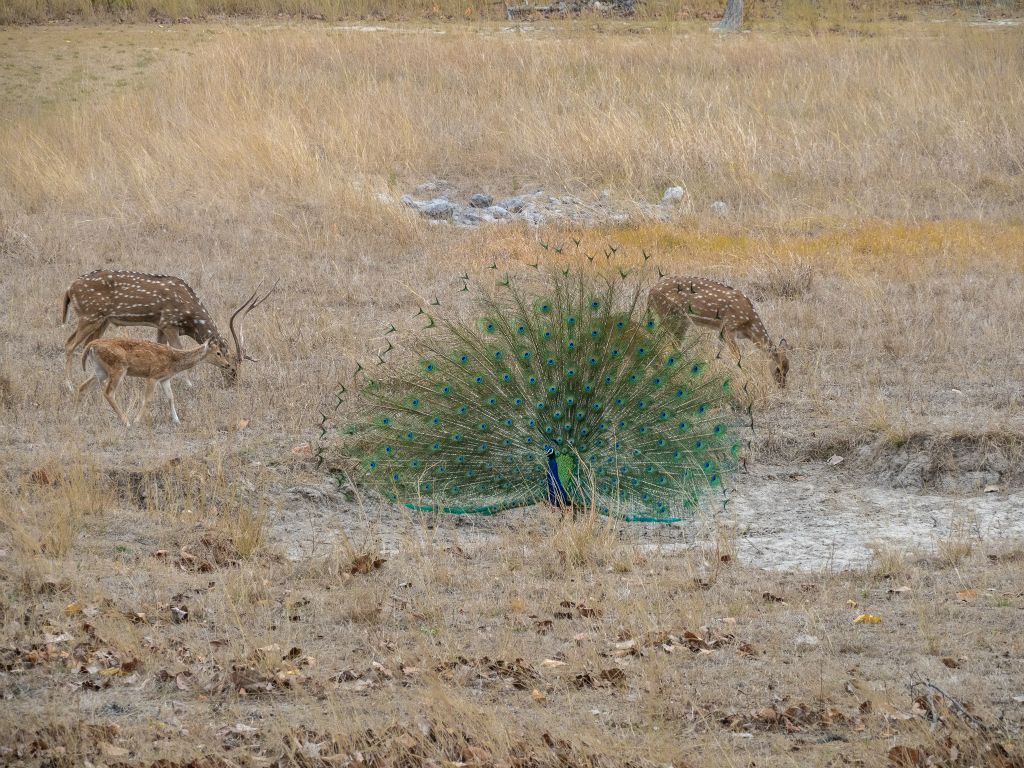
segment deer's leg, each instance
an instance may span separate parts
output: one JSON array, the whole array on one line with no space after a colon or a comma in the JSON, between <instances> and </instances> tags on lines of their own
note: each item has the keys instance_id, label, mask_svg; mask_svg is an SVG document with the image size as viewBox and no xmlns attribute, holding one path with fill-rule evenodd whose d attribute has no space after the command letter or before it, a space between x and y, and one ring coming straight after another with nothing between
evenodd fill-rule
<instances>
[{"instance_id":1,"label":"deer's leg","mask_svg":"<svg viewBox=\"0 0 1024 768\"><path fill-rule=\"evenodd\" d=\"M168 346L177 349L184 349L177 329L170 327L159 328L157 340L160 343L166 342ZM194 384L187 371L180 374L187 387L193 388Z\"/></svg>"},{"instance_id":2,"label":"deer's leg","mask_svg":"<svg viewBox=\"0 0 1024 768\"><path fill-rule=\"evenodd\" d=\"M723 327L722 338L728 346L736 361L738 367L742 368L741 359L741 351L737 342L735 329L724 329Z\"/></svg>"},{"instance_id":3,"label":"deer's leg","mask_svg":"<svg viewBox=\"0 0 1024 768\"><path fill-rule=\"evenodd\" d=\"M96 375L92 375L88 379L78 386L77 391L75 402L76 406L79 402L85 390L92 384L97 381Z\"/></svg>"},{"instance_id":4,"label":"deer's leg","mask_svg":"<svg viewBox=\"0 0 1024 768\"><path fill-rule=\"evenodd\" d=\"M715 359L720 359L726 342L726 329L724 325L719 327L718 340Z\"/></svg>"},{"instance_id":5,"label":"deer's leg","mask_svg":"<svg viewBox=\"0 0 1024 768\"><path fill-rule=\"evenodd\" d=\"M155 379L147 379L144 389L141 403L133 423L138 424L146 410L147 404L154 390L157 383Z\"/></svg>"},{"instance_id":6,"label":"deer's leg","mask_svg":"<svg viewBox=\"0 0 1024 768\"><path fill-rule=\"evenodd\" d=\"M72 360L74 352L81 342L81 332L85 326L81 321L66 341L64 346L66 357L66 368L65 385L71 388L72 364Z\"/></svg>"},{"instance_id":7,"label":"deer's leg","mask_svg":"<svg viewBox=\"0 0 1024 768\"><path fill-rule=\"evenodd\" d=\"M169 402L171 415L172 420L174 424L180 424L180 420L176 411L172 388L170 379L165 379L160 382L161 387Z\"/></svg>"},{"instance_id":8,"label":"deer's leg","mask_svg":"<svg viewBox=\"0 0 1024 768\"><path fill-rule=\"evenodd\" d=\"M106 382L104 395L108 402L117 414L125 426L130 426L130 421L126 415L117 403L115 399L115 393L126 372L125 368L120 368L110 372Z\"/></svg>"},{"instance_id":9,"label":"deer's leg","mask_svg":"<svg viewBox=\"0 0 1024 768\"><path fill-rule=\"evenodd\" d=\"M93 382L98 382L101 386L105 386L108 377L106 371L100 363L93 357L93 374L78 387L76 398L76 405L79 403L84 392Z\"/></svg>"},{"instance_id":10,"label":"deer's leg","mask_svg":"<svg viewBox=\"0 0 1024 768\"><path fill-rule=\"evenodd\" d=\"M678 342L683 343L690 322L685 313L680 311L672 311L663 320L664 325L671 335L675 337Z\"/></svg>"},{"instance_id":11,"label":"deer's leg","mask_svg":"<svg viewBox=\"0 0 1024 768\"><path fill-rule=\"evenodd\" d=\"M66 376L65 383L69 390L74 391L74 386L72 382L72 362L75 350L79 347L100 336L106 328L106 321L100 321L88 322L83 320L65 342L66 366Z\"/></svg>"}]
</instances>

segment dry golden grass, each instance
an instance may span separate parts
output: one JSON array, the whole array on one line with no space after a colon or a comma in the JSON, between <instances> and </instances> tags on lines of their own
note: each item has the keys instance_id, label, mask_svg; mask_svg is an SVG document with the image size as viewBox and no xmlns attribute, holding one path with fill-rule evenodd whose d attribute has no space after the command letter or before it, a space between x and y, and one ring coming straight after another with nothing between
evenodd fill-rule
<instances>
[{"instance_id":1,"label":"dry golden grass","mask_svg":"<svg viewBox=\"0 0 1024 768\"><path fill-rule=\"evenodd\" d=\"M742 220L775 223L828 218L926 219L951 217L1019 220L1024 194L1024 72L1021 30L976 29L960 24L871 38L748 35L727 39L654 30L640 35L596 35L583 26L537 37L460 28L399 34L320 30L216 29L216 42L189 57L172 59L149 87L109 100L7 125L0 134L8 162L0 170L4 209L38 211L58 204L63 210L123 209L156 217L186 202L201 209L230 210L270 198L334 207L368 206L368 191L402 194L421 181L438 176L510 194L532 184L586 194L606 187L629 199L656 201L668 185L684 183L697 213L718 199L732 204Z\"/></svg>"},{"instance_id":2,"label":"dry golden grass","mask_svg":"<svg viewBox=\"0 0 1024 768\"><path fill-rule=\"evenodd\" d=\"M683 181L692 203L668 223L642 219L581 233L590 248L612 241L634 254L644 247L666 271L713 274L754 292L770 331L794 345L790 388L778 393L755 355L736 376L752 390L759 424L749 460L788 473L844 447L853 482L876 483L855 452L948 451L967 443L1008 456L1005 477L1019 489L1024 422L1018 381L1024 355L1012 329L1024 327L1024 249L1020 33L942 25L883 28L875 38L752 34L737 38L548 27L512 36L487 26L405 34L227 25L168 30L154 61L116 87L102 70L74 104L46 76L48 41L101 46L105 29L20 30L3 45L38 62L49 106L5 89L0 145L0 293L4 300L0 368L0 762L29 765L336 765L359 753L367 765L422 765L882 765L893 745L949 757L948 736L979 766L1021 731L1020 549L957 527L930 552L882 544L860 572L767 573L739 561L741 533L712 521L698 527L693 548L661 532L533 510L478 521L428 520L326 490L304 444L316 439L320 411L391 322L410 328L416 294L457 302L461 270L483 281L493 260L511 268L538 258L537 240L566 244L579 231L515 224L473 231L428 225L397 203L398 196L434 176L504 195L536 185L586 196L607 187L624 209ZM212 368L175 391L184 425L172 430L159 403L154 425L126 432L97 395L75 408L64 391L59 298L75 275L105 265L184 275L221 321L261 275L282 277L276 298L249 318L254 364L238 389L224 389ZM970 706L984 731L933 690L908 687L912 670ZM134 28L111 66L150 44ZM728 200L735 214L720 220L706 210L712 200ZM852 624L859 612L881 615L882 625Z\"/></svg>"},{"instance_id":3,"label":"dry golden grass","mask_svg":"<svg viewBox=\"0 0 1024 768\"><path fill-rule=\"evenodd\" d=\"M519 7L530 5L544 7L547 3L493 2L486 0L146 0L6 0L0 7L0 23L33 23L63 19L136 21L149 20L172 21L176 19L215 16L269 16L304 17L322 20L412 20L473 22L506 19L506 6ZM1011 15L1015 11L1013 0L990 0L968 4L946 0L881 0L852 4L836 0L773 0L748 4L746 19L752 23L774 23L802 31L836 30L855 24L952 14L967 17ZM645 20L711 20L720 18L723 4L717 0L646 0L638 4L634 18ZM584 12L583 19L593 22L602 20L601 12ZM539 13L525 17L534 20L542 18Z\"/></svg>"}]
</instances>

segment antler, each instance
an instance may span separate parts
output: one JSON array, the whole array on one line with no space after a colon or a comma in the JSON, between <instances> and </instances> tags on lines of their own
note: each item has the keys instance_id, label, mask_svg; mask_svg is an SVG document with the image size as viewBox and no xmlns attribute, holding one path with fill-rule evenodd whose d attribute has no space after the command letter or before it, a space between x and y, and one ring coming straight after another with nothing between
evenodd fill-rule
<instances>
[{"instance_id":1,"label":"antler","mask_svg":"<svg viewBox=\"0 0 1024 768\"><path fill-rule=\"evenodd\" d=\"M279 278L268 292L257 298L263 283L262 279L256 289L233 313L229 321L229 326L236 350L236 362L240 363L244 359L254 362L259 361L244 353L244 335L242 331L242 323L249 312L264 302L274 292L279 282Z\"/></svg>"}]
</instances>

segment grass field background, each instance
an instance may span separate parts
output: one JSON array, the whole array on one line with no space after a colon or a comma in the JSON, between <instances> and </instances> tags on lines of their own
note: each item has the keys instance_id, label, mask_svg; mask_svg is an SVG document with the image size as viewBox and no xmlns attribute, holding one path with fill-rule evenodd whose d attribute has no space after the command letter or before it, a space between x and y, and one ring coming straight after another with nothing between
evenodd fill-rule
<instances>
[{"instance_id":1,"label":"grass field background","mask_svg":"<svg viewBox=\"0 0 1024 768\"><path fill-rule=\"evenodd\" d=\"M751 390L759 422L750 461L796 475L842 447L853 483L879 483L858 459L930 440L966 440L1019 459L1024 440L1019 329L1024 326L1024 34L1019 26L973 26L974 10L879 6L912 18L854 20L838 31L773 26L726 38L707 33L705 21L607 21L437 24L420 16L375 31L286 22L0 27L0 436L0 761L16 765L336 765L532 765L915 765L917 750L944 765L1019 765L1022 544L974 532L970 495L949 502L964 515L926 549L881 543L859 571L763 572L736 558L737 532L716 517L701 522L698 545L681 549L652 534L537 511L478 524L421 520L331 494L309 455L319 413L392 321L409 328L419 295L457 301L463 269L482 282L492 262L514 270L537 259L540 242L647 250L667 272L716 275L752 293L771 333L793 345L790 387L778 392L756 354L736 377ZM98 396L76 405L64 389L60 298L74 277L103 266L183 275L222 322L261 277L282 279L276 297L249 318L253 356L240 388L226 389L211 368L192 390L175 384L184 426L172 430L158 402L151 423L125 432ZM397 202L402 195L441 177L463 192L602 195L632 216L624 225L511 224L468 230L430 224ZM666 222L642 215L674 183L688 195ZM980 719L979 726L918 678L931 681ZM852 623L861 612L882 616L882 624Z\"/></svg>"},{"instance_id":2,"label":"grass field background","mask_svg":"<svg viewBox=\"0 0 1024 768\"><path fill-rule=\"evenodd\" d=\"M543 7L556 4L483 0L6 0L0 7L0 23L37 23L49 20L124 21L191 19L209 17L304 17L330 21L347 20L477 22L505 20L508 8ZM749 22L778 24L790 29L813 31L841 28L845 25L936 17L1004 17L1019 12L1019 0L868 0L852 3L835 0L758 0L747 4L745 17ZM712 20L720 17L725 4L716 0L645 0L637 3L630 18L661 21ZM585 19L598 21L607 15L599 10L587 10L582 14ZM528 14L525 19L544 18L540 13Z\"/></svg>"}]
</instances>

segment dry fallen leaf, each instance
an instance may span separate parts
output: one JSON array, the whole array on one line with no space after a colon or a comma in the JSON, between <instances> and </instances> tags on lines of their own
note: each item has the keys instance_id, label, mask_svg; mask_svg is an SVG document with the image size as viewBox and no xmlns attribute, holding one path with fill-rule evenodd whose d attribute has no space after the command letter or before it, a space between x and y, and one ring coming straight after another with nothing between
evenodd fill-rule
<instances>
[{"instance_id":1,"label":"dry fallen leaf","mask_svg":"<svg viewBox=\"0 0 1024 768\"><path fill-rule=\"evenodd\" d=\"M948 668L954 669L959 668L959 664L955 658L949 657L943 657L941 660L944 665Z\"/></svg>"},{"instance_id":2,"label":"dry fallen leaf","mask_svg":"<svg viewBox=\"0 0 1024 768\"><path fill-rule=\"evenodd\" d=\"M64 610L65 615L70 616L74 616L79 614L83 611L81 605L77 602L72 602L67 605Z\"/></svg>"},{"instance_id":3,"label":"dry fallen leaf","mask_svg":"<svg viewBox=\"0 0 1024 768\"><path fill-rule=\"evenodd\" d=\"M854 624L860 624L864 623L869 624L878 624L882 623L882 618L876 615L870 614L859 614L853 621Z\"/></svg>"},{"instance_id":4,"label":"dry fallen leaf","mask_svg":"<svg viewBox=\"0 0 1024 768\"><path fill-rule=\"evenodd\" d=\"M386 561L386 559L367 554L360 554L353 558L349 568L349 573L353 575L362 574L367 574L381 567Z\"/></svg>"},{"instance_id":5,"label":"dry fallen leaf","mask_svg":"<svg viewBox=\"0 0 1024 768\"><path fill-rule=\"evenodd\" d=\"M250 419L240 419L237 424L237 430L242 431L246 429L250 423Z\"/></svg>"},{"instance_id":6,"label":"dry fallen leaf","mask_svg":"<svg viewBox=\"0 0 1024 768\"><path fill-rule=\"evenodd\" d=\"M626 678L626 674L622 669L615 667L600 671L597 679L616 685L621 685L625 683Z\"/></svg>"},{"instance_id":7,"label":"dry fallen leaf","mask_svg":"<svg viewBox=\"0 0 1024 768\"><path fill-rule=\"evenodd\" d=\"M926 765L927 756L920 750L916 750L910 746L905 746L902 744L898 744L889 751L889 762L897 768L918 768L918 766Z\"/></svg>"},{"instance_id":8,"label":"dry fallen leaf","mask_svg":"<svg viewBox=\"0 0 1024 768\"><path fill-rule=\"evenodd\" d=\"M965 589L957 592L956 595L960 600L967 601L971 601L977 598L978 594L977 589L970 588L972 589Z\"/></svg>"},{"instance_id":9,"label":"dry fallen leaf","mask_svg":"<svg viewBox=\"0 0 1024 768\"><path fill-rule=\"evenodd\" d=\"M859 605L857 601L852 599L848 599L846 605L850 608L855 608Z\"/></svg>"},{"instance_id":10,"label":"dry fallen leaf","mask_svg":"<svg viewBox=\"0 0 1024 768\"><path fill-rule=\"evenodd\" d=\"M545 634L553 628L553 621L545 619L535 621L535 627L537 631L541 634Z\"/></svg>"},{"instance_id":11,"label":"dry fallen leaf","mask_svg":"<svg viewBox=\"0 0 1024 768\"><path fill-rule=\"evenodd\" d=\"M397 741L405 750L410 751L416 747L418 743L416 739L409 733L403 733L398 736Z\"/></svg>"},{"instance_id":12,"label":"dry fallen leaf","mask_svg":"<svg viewBox=\"0 0 1024 768\"><path fill-rule=\"evenodd\" d=\"M549 658L542 661L540 665L541 667L550 668L555 668L559 667L566 666L567 663L563 661Z\"/></svg>"},{"instance_id":13,"label":"dry fallen leaf","mask_svg":"<svg viewBox=\"0 0 1024 768\"><path fill-rule=\"evenodd\" d=\"M534 701L541 703L546 700L546 694L536 688L532 690L531 695Z\"/></svg>"},{"instance_id":14,"label":"dry fallen leaf","mask_svg":"<svg viewBox=\"0 0 1024 768\"><path fill-rule=\"evenodd\" d=\"M312 449L308 441L300 444L296 445L291 448L291 454L298 456L312 456Z\"/></svg>"}]
</instances>

